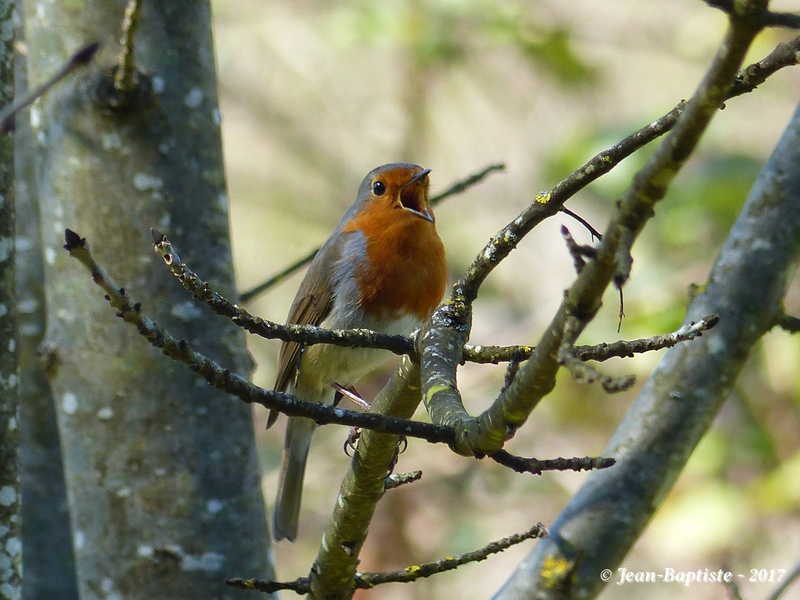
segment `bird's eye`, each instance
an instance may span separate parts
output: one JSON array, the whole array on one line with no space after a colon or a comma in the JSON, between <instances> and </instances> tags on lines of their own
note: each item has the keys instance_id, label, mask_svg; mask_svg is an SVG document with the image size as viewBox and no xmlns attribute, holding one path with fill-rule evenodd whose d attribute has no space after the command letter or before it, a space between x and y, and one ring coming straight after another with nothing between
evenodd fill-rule
<instances>
[{"instance_id":1,"label":"bird's eye","mask_svg":"<svg viewBox=\"0 0 800 600\"><path fill-rule=\"evenodd\" d=\"M381 181L375 181L372 186L372 191L375 196L382 196L386 191L386 185Z\"/></svg>"}]
</instances>

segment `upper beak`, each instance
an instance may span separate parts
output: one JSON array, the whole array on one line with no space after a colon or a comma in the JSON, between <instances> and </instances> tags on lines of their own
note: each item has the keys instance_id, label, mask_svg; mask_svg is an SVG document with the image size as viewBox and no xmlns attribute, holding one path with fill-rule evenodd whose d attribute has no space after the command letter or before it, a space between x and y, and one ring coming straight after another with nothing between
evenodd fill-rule
<instances>
[{"instance_id":1,"label":"upper beak","mask_svg":"<svg viewBox=\"0 0 800 600\"><path fill-rule=\"evenodd\" d=\"M409 181L404 187L406 187L423 180L433 171L429 168L428 169L424 169L412 177Z\"/></svg>"},{"instance_id":2,"label":"upper beak","mask_svg":"<svg viewBox=\"0 0 800 600\"><path fill-rule=\"evenodd\" d=\"M402 188L400 194L400 201L405 209L433 223L435 219L427 197L427 188L424 184L432 169L424 169L413 176ZM404 201L404 194L413 194L413 198L408 201Z\"/></svg>"}]
</instances>

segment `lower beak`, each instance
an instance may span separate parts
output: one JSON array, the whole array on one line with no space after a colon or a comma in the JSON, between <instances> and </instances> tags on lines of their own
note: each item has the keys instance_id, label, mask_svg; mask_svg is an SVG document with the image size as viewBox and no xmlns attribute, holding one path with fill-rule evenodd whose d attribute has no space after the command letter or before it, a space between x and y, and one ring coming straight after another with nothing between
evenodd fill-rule
<instances>
[{"instance_id":1,"label":"lower beak","mask_svg":"<svg viewBox=\"0 0 800 600\"><path fill-rule=\"evenodd\" d=\"M433 223L435 219L428 201L426 186L423 185L432 169L424 169L412 177L407 184L403 186L403 190L413 186L417 188L414 192L418 195L416 205L418 209L403 204L403 207L418 216Z\"/></svg>"}]
</instances>

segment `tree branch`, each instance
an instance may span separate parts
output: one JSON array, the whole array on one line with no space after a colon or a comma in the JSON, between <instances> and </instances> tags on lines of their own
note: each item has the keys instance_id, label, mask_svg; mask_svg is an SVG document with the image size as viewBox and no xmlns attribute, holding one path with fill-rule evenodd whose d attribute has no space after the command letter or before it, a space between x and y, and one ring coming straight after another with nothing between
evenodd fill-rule
<instances>
[{"instance_id":1,"label":"tree branch","mask_svg":"<svg viewBox=\"0 0 800 600\"><path fill-rule=\"evenodd\" d=\"M319 598L340 597L349 597L346 587L352 595L360 553L376 506L386 489L385 480L395 459L399 436L382 434L366 431L361 434L349 469L342 482L339 494L324 534L322 543L310 572L311 588L314 596ZM383 415L410 419L420 402L419 366L405 356L394 374L373 401L371 411Z\"/></svg>"},{"instance_id":2,"label":"tree branch","mask_svg":"<svg viewBox=\"0 0 800 600\"><path fill-rule=\"evenodd\" d=\"M433 396L438 396L435 422L469 420L456 385L456 372L458 365L466 359L480 361L509 360L498 356L509 356L517 352L515 348L505 353L492 354L474 353L465 345L471 326L471 304L481 283L498 262L510 253L524 236L544 219L552 215L573 195L612 169L625 158L655 139L671 130L686 107L686 102L681 102L665 115L597 155L550 190L542 193L513 221L494 236L454 287L451 297L428 324L431 343L423 344L431 358L422 357L423 363L428 362L423 368L423 398L430 412ZM732 98L751 91L780 69L800 63L800 36L790 41L780 44L766 58L740 71L728 91L727 98ZM461 356L444 356L458 346ZM496 447L504 438L499 435L492 446ZM546 393L550 390L545 384L540 393ZM443 344L436 345L439 338Z\"/></svg>"},{"instance_id":3,"label":"tree branch","mask_svg":"<svg viewBox=\"0 0 800 600\"><path fill-rule=\"evenodd\" d=\"M790 333L800 333L800 317L789 315L782 311L781 311L776 320L776 325Z\"/></svg>"},{"instance_id":4,"label":"tree branch","mask_svg":"<svg viewBox=\"0 0 800 600\"><path fill-rule=\"evenodd\" d=\"M545 470L574 471L584 471L608 468L616 464L616 459L607 457L591 457L546 459L524 458L512 455L503 449L489 456L494 461L519 473L541 474Z\"/></svg>"},{"instance_id":5,"label":"tree branch","mask_svg":"<svg viewBox=\"0 0 800 600\"><path fill-rule=\"evenodd\" d=\"M610 359L631 357L637 354L668 348L680 343L693 340L712 328L719 322L719 315L709 315L697 321L687 323L674 332L650 337L631 340L621 340L609 343L604 342L596 345L574 346L572 352L581 360L602 362ZM463 350L463 361L481 364L498 364L503 362L528 360L535 346L501 346L473 345L467 344ZM786 326L784 322L792 323L797 317L786 316L776 323L782 327Z\"/></svg>"},{"instance_id":6,"label":"tree branch","mask_svg":"<svg viewBox=\"0 0 800 600\"><path fill-rule=\"evenodd\" d=\"M631 261L630 249L672 180L686 161L729 91L737 70L752 40L760 29L759 16L767 5L763 2L749 4L761 10L732 16L727 33L709 70L690 101L686 105L673 131L662 143L620 200L595 258L581 271L539 343L512 383L480 417L474 419L466 411L456 385L456 370L461 358L461 349L468 336L471 322L471 305L483 280L539 220L556 212L564 200L553 192L539 196L524 213L494 237L455 286L451 298L438 309L423 330L422 343L423 398L434 423L451 426L455 429L456 451L462 454L490 454L497 451L525 420L541 399L552 390L560 363L558 357L565 340L565 330L570 319L578 320L577 330L569 344L592 319L600 307L600 298L611 281L620 288L629 277ZM592 171L587 175L584 170L574 174L575 180L599 176Z\"/></svg>"},{"instance_id":7,"label":"tree branch","mask_svg":"<svg viewBox=\"0 0 800 600\"><path fill-rule=\"evenodd\" d=\"M531 539L540 539L548 537L549 533L546 527L540 523L538 523L526 532L510 536L491 543L481 549L429 563L411 566L399 571L380 573L359 573L356 577L356 587L366 589L385 583L406 583L455 569L463 565L484 560L493 554L501 552L515 545Z\"/></svg>"},{"instance_id":8,"label":"tree branch","mask_svg":"<svg viewBox=\"0 0 800 600\"><path fill-rule=\"evenodd\" d=\"M603 453L618 458L616 468L591 474L551 527L556 544L546 542L535 549L501 591L494 598L498 600L520 597L560 598L540 577L541 568L549 562L584 557L569 581L562 581L576 597L595 597L602 585L598 572L617 567L675 481L695 447L710 426L734 384L754 344L774 325L791 277L800 263L800 140L800 106L788 129L765 165L701 292L692 298L687 317L692 320L713 312L720 315L719 323L701 342L669 348Z\"/></svg>"},{"instance_id":9,"label":"tree branch","mask_svg":"<svg viewBox=\"0 0 800 600\"><path fill-rule=\"evenodd\" d=\"M338 424L358 427L380 433L419 438L432 443L446 443L453 446L453 431L447 428L408 419L382 415L377 412L361 413L319 403L309 403L289 394L264 389L250 383L193 349L186 340L177 339L144 314L140 303L133 302L124 289L113 282L104 268L96 261L85 239L68 228L65 233L65 249L91 273L93 282L106 291L106 298L117 311L117 316L136 327L139 334L170 358L186 365L205 379L211 385L246 402L259 404L269 409L276 409L290 416L300 416L310 418L319 424ZM416 381L417 376L413 374L414 364L410 357L405 357L398 371L373 404L373 410L384 411L389 414L399 409L392 403L386 409L382 397L396 393L405 401L416 388L411 380ZM524 461L529 459L510 458ZM365 439L371 440L368 434Z\"/></svg>"},{"instance_id":10,"label":"tree branch","mask_svg":"<svg viewBox=\"0 0 800 600\"><path fill-rule=\"evenodd\" d=\"M65 235L66 242L65 249L91 272L93 281L106 292L106 298L117 311L117 316L136 327L139 334L170 358L183 363L201 376L211 385L239 398L248 403L256 403L270 409L276 409L290 416L301 416L310 418L321 424L335 423L388 433L418 437L433 443L452 443L452 432L447 429L426 423L382 416L374 413L360 413L318 403L309 403L285 393L263 389L250 383L194 350L188 342L176 338L142 313L142 304L133 302L124 290L112 281L105 270L94 258L85 239L68 229Z\"/></svg>"},{"instance_id":11,"label":"tree branch","mask_svg":"<svg viewBox=\"0 0 800 600\"><path fill-rule=\"evenodd\" d=\"M137 83L138 72L135 61L134 52L135 45L134 41L140 18L141 10L141 0L129 0L125 12L122 25L122 32L120 42L120 49L117 66L114 75L114 87L119 93L126 94L132 92Z\"/></svg>"},{"instance_id":12,"label":"tree branch","mask_svg":"<svg viewBox=\"0 0 800 600\"><path fill-rule=\"evenodd\" d=\"M760 25L763 27L778 27L796 29L800 29L800 15L793 13L769 11L767 10L760 14ZM736 14L737 8L735 0L704 0L709 6L721 10L727 14L732 15Z\"/></svg>"},{"instance_id":13,"label":"tree branch","mask_svg":"<svg viewBox=\"0 0 800 600\"><path fill-rule=\"evenodd\" d=\"M323 343L352 348L364 347L385 349L399 355L406 354L416 357L416 351L413 339L405 336L381 334L367 329L343 330L331 330L309 325L279 324L254 316L244 309L232 303L213 289L184 263L171 243L161 232L151 229L155 252L162 258L173 274L195 298L209 306L215 314L231 319L234 323L249 332L264 338L298 342L308 345Z\"/></svg>"},{"instance_id":14,"label":"tree branch","mask_svg":"<svg viewBox=\"0 0 800 600\"><path fill-rule=\"evenodd\" d=\"M484 560L493 554L501 552L515 545L531 539L542 539L548 536L547 527L538 523L526 532L513 535L491 543L481 549L433 562L410 566L398 571L379 573L361 572L354 576L354 589L371 589L378 585L389 583L408 583L455 569L463 565ZM226 580L227 585L241 589L272 593L283 590L293 591L299 594L308 594L312 592L311 579L301 578L291 582L277 582L262 580L231 578Z\"/></svg>"},{"instance_id":15,"label":"tree branch","mask_svg":"<svg viewBox=\"0 0 800 600\"><path fill-rule=\"evenodd\" d=\"M97 79L93 91L93 99L98 106L110 111L125 111L138 110L151 105L154 101L153 81L151 77L137 67L135 60L135 39L140 19L142 0L128 0L121 26L120 45L116 64Z\"/></svg>"},{"instance_id":16,"label":"tree branch","mask_svg":"<svg viewBox=\"0 0 800 600\"><path fill-rule=\"evenodd\" d=\"M5 134L14 129L14 120L17 114L26 108L66 77L81 67L89 64L99 49L99 43L93 42L83 47L73 54L60 69L44 82L11 105L4 108L0 113L0 134Z\"/></svg>"}]
</instances>

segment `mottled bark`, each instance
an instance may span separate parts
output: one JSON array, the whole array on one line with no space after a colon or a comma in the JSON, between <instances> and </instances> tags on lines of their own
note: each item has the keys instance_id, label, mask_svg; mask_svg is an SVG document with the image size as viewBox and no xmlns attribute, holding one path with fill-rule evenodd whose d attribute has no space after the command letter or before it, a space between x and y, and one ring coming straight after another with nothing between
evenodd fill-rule
<instances>
[{"instance_id":1,"label":"mottled bark","mask_svg":"<svg viewBox=\"0 0 800 600\"><path fill-rule=\"evenodd\" d=\"M15 120L14 142L17 208L16 258L17 299L19 330L19 399L20 472L22 496L22 537L25 550L23 599L56 598L60 600L74 600L78 598L60 443L52 394L39 354L46 320L46 310L44 294L44 261L40 241L39 218L34 171L33 139L28 114L24 113ZM27 65L24 55L18 55L15 80L18 98L27 92Z\"/></svg>"},{"instance_id":2,"label":"mottled bark","mask_svg":"<svg viewBox=\"0 0 800 600\"><path fill-rule=\"evenodd\" d=\"M224 586L226 576L272 576L267 557L268 539L250 411L246 405L207 386L186 369L164 358L114 315L94 285L61 247L66 226L87 236L98 257L158 321L235 372L247 374L250 367L240 331L196 305L152 253L148 228L155 226L172 235L187 256L217 288L232 296L234 291L208 2L144 3L134 45L136 62L152 79L152 97L144 86L134 89L134 101L124 110L112 110L98 89L99 78L116 62L125 3L95 1L79 5L31 1L26 4L30 84L35 85L76 49L94 37L104 45L93 66L58 86L33 109L36 193L40 204L47 320L44 345L63 449L78 585L82 598L108 597L116 593L125 598L239 598L249 594Z\"/></svg>"},{"instance_id":3,"label":"mottled bark","mask_svg":"<svg viewBox=\"0 0 800 600\"><path fill-rule=\"evenodd\" d=\"M22 557L18 447L18 411L17 320L15 281L15 250L14 246L15 216L13 136L0 134L0 597L12 599L21 597L21 561ZM12 20L14 2L0 0L0 107L10 104L14 96L14 28Z\"/></svg>"}]
</instances>

